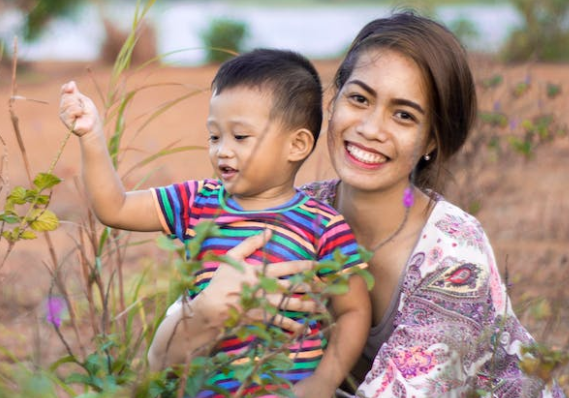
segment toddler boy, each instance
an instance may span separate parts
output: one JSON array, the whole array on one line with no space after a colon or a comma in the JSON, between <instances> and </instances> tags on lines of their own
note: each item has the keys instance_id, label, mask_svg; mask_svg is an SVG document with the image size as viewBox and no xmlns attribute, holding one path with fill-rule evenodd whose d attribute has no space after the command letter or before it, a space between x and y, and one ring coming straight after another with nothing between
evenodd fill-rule
<instances>
[{"instance_id":1,"label":"toddler boy","mask_svg":"<svg viewBox=\"0 0 569 398\"><path fill-rule=\"evenodd\" d=\"M307 196L294 188L295 174L314 148L322 123L322 88L317 72L307 59L291 51L260 49L235 57L221 66L213 81L207 125L209 133L209 158L219 179L195 180L152 189L126 192L112 165L107 149L100 119L93 102L80 93L73 82L63 85L60 114L64 123L80 137L84 181L94 210L101 223L115 228L137 231L165 231L185 242L193 237L197 223L207 220L215 222L222 236L207 238L196 258L201 259L207 252L222 255L248 237L270 229L271 239L245 261L254 268L263 264L295 260L319 261L331 259L338 248L347 258L344 268L365 266L357 252L357 245L347 223L333 208ZM348 293L331 297L331 302L336 321L327 346L319 322L310 323L310 336L288 347L294 366L280 375L295 384L294 391L298 397L330 396L346 375L362 348L370 326L370 308L368 295L362 278L354 274L350 279L350 289ZM165 364L183 363L189 356L183 351L168 352L168 340L175 331L176 323L170 321L183 315L184 305L172 306L156 334L149 356L153 369ZM190 301L200 296L200 292L206 288L219 264L207 262L197 275L196 291L188 292ZM233 337L222 341L214 348L236 356L247 349L247 343ZM238 391L239 384L230 373L218 375L208 382L232 392ZM307 313L285 313L296 321L304 319ZM204 391L199 397L217 396L211 391ZM194 332L186 334L189 340L194 336Z\"/></svg>"}]
</instances>

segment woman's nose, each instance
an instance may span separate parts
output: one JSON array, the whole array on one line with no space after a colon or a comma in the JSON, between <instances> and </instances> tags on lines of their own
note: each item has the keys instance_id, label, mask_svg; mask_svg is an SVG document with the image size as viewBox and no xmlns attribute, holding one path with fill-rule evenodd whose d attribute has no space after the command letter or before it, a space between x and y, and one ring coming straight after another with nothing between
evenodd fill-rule
<instances>
[{"instance_id":1,"label":"woman's nose","mask_svg":"<svg viewBox=\"0 0 569 398\"><path fill-rule=\"evenodd\" d=\"M356 130L361 135L368 140L377 140L382 142L386 140L388 136L386 130L388 123L384 114L380 109L378 109L369 112L362 116Z\"/></svg>"}]
</instances>

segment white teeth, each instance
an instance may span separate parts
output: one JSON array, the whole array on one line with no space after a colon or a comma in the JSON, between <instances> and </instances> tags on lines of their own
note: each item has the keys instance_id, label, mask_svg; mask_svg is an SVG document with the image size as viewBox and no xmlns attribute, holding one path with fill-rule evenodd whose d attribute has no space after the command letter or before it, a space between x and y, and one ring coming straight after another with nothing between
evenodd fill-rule
<instances>
[{"instance_id":1,"label":"white teeth","mask_svg":"<svg viewBox=\"0 0 569 398\"><path fill-rule=\"evenodd\" d=\"M351 144L348 144L346 147L348 152L355 158L360 161L367 164L371 164L384 163L387 159L383 156L379 154L367 152L358 147Z\"/></svg>"}]
</instances>

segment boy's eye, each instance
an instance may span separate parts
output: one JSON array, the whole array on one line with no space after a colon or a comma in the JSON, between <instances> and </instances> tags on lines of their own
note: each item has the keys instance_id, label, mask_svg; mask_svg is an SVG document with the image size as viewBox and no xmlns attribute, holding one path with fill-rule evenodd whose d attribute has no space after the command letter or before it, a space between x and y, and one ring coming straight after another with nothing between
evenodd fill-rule
<instances>
[{"instance_id":1,"label":"boy's eye","mask_svg":"<svg viewBox=\"0 0 569 398\"><path fill-rule=\"evenodd\" d=\"M216 135L210 135L208 139L211 142L217 142L219 139L220 138Z\"/></svg>"},{"instance_id":2,"label":"boy's eye","mask_svg":"<svg viewBox=\"0 0 569 398\"><path fill-rule=\"evenodd\" d=\"M249 137L248 135L239 134L235 134L234 137L237 140L243 140Z\"/></svg>"}]
</instances>

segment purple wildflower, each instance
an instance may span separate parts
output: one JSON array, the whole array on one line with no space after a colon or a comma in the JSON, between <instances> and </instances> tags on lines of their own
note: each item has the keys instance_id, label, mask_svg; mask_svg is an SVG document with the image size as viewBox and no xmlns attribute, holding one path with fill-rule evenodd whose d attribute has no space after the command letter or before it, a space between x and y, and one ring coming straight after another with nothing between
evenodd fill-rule
<instances>
[{"instance_id":1,"label":"purple wildflower","mask_svg":"<svg viewBox=\"0 0 569 398\"><path fill-rule=\"evenodd\" d=\"M501 110L501 102L499 101L495 101L493 105L493 108L495 112L497 112Z\"/></svg>"},{"instance_id":2,"label":"purple wildflower","mask_svg":"<svg viewBox=\"0 0 569 398\"><path fill-rule=\"evenodd\" d=\"M64 298L56 296L51 296L47 299L46 306L46 320L53 325L58 328L61 326L62 320L62 316L66 309L66 303Z\"/></svg>"},{"instance_id":3,"label":"purple wildflower","mask_svg":"<svg viewBox=\"0 0 569 398\"><path fill-rule=\"evenodd\" d=\"M409 208L413 205L414 201L414 196L413 191L411 186L410 186L405 189L403 197L403 205L407 208Z\"/></svg>"}]
</instances>

